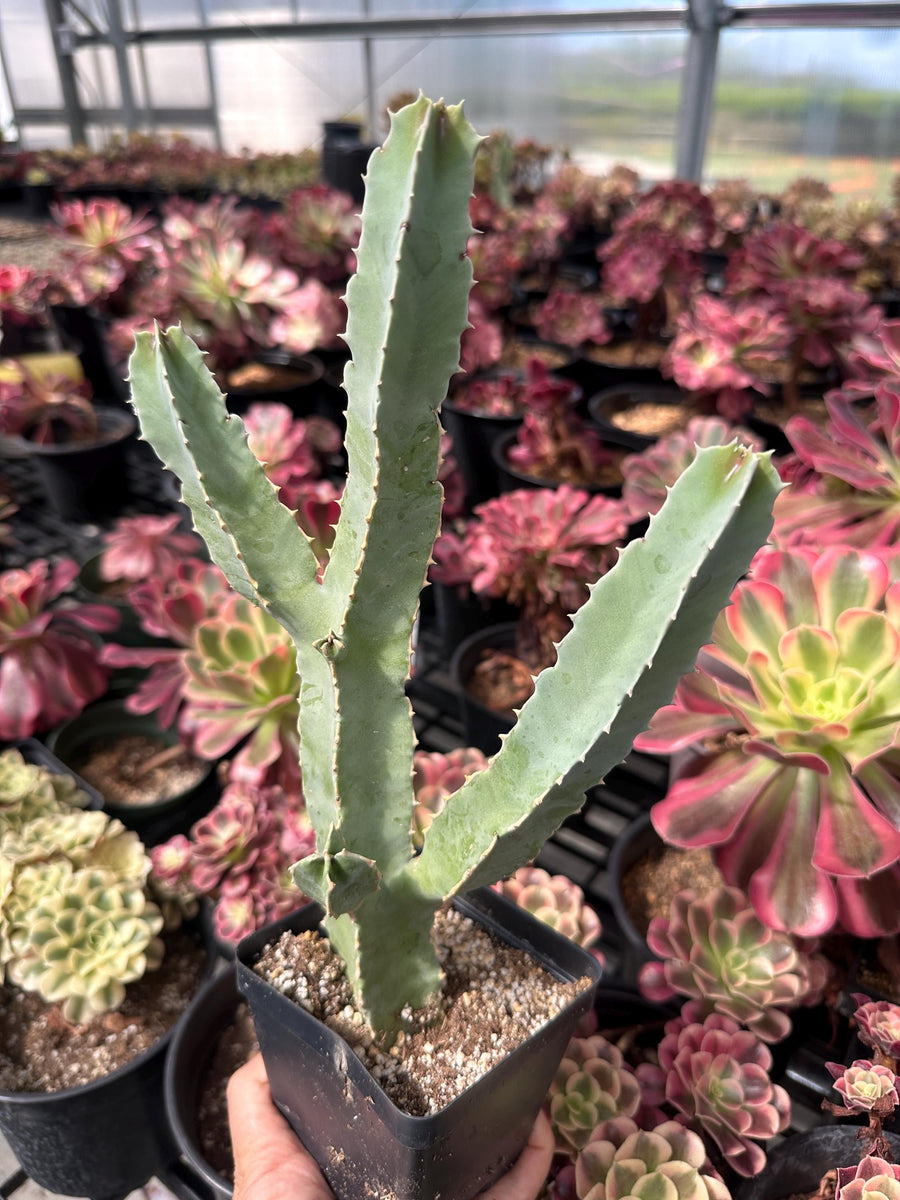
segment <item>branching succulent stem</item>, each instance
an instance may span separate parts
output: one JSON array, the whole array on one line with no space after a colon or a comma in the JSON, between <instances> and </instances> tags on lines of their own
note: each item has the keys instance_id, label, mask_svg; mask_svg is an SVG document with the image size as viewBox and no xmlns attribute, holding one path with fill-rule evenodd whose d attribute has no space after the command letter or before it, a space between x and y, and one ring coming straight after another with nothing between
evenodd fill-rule
<instances>
[{"instance_id":1,"label":"branching succulent stem","mask_svg":"<svg viewBox=\"0 0 900 1200\"><path fill-rule=\"evenodd\" d=\"M413 731L406 691L413 620L440 518L438 410L457 367L473 272L464 250L471 233L468 210L477 137L460 110L422 98L393 116L391 134L369 163L357 273L348 287L347 447L349 474L330 560L320 585L316 555L247 447L243 425L226 408L196 349L179 329L140 335L130 368L134 399L145 436L180 478L195 524L233 587L280 620L295 642L300 678L300 751L307 807L317 836L317 852L294 867L297 885L327 908L326 927L373 1027L389 1035L400 1026L404 1007L420 1008L441 984L431 932L436 909L459 892L503 878L531 859L563 818L580 807L584 791L620 761L707 640L713 620L771 526L771 506L780 484L768 460L735 445L701 451L642 541L625 548L618 565L596 585L512 731L486 771L471 775L426 831L421 856L415 859L411 840Z\"/></svg>"}]
</instances>

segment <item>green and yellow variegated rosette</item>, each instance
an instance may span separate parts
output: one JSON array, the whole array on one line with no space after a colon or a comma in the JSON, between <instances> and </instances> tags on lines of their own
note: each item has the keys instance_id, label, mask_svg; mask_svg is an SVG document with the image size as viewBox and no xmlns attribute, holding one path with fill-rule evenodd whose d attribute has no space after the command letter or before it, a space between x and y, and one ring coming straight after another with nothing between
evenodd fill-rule
<instances>
[{"instance_id":1,"label":"green and yellow variegated rosette","mask_svg":"<svg viewBox=\"0 0 900 1200\"><path fill-rule=\"evenodd\" d=\"M59 1003L65 1019L79 1024L122 1003L125 986L161 963L163 917L144 889L151 864L137 835L102 812L76 811L42 816L6 833L0 840L0 963L9 982L39 994L47 1003Z\"/></svg>"},{"instance_id":2,"label":"green and yellow variegated rosette","mask_svg":"<svg viewBox=\"0 0 900 1200\"><path fill-rule=\"evenodd\" d=\"M682 680L672 705L662 708L638 743L645 750L672 752L694 745L702 751L653 812L654 825L666 842L683 847L712 846L727 882L743 888L760 917L770 926L805 936L820 935L838 924L858 936L876 936L900 929L900 866L900 582L900 563L892 557L835 546L819 556L809 549L761 552L749 580L737 585L731 606L720 615L696 672Z\"/></svg>"}]
</instances>

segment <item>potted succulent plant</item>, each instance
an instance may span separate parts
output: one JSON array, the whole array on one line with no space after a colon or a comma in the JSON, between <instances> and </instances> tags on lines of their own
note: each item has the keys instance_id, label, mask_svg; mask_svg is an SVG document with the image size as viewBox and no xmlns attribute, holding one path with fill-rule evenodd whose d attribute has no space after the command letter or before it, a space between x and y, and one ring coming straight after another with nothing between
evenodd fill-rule
<instances>
[{"instance_id":1,"label":"potted succulent plant","mask_svg":"<svg viewBox=\"0 0 900 1200\"><path fill-rule=\"evenodd\" d=\"M164 730L177 721L181 741L197 756L214 761L238 748L237 763L248 778L280 784L299 791L296 726L300 685L289 636L275 619L227 586L220 570L208 563L185 558L168 577L150 579L132 590L129 597L147 632L171 639L175 646L137 647L106 645L101 660L110 666L150 668L148 674L125 703L129 712L154 715Z\"/></svg>"},{"instance_id":2,"label":"potted succulent plant","mask_svg":"<svg viewBox=\"0 0 900 1200\"><path fill-rule=\"evenodd\" d=\"M4 882L0 919L4 981L2 996L5 1036L0 1068L0 1125L17 1158L34 1181L55 1192L97 1196L117 1195L139 1185L175 1152L162 1111L162 1067L169 1034L203 975L205 956L185 930L164 933L163 912L150 895L149 861L137 836L102 812L85 810L86 796L67 779L27 761L13 748L0 755L0 868Z\"/></svg>"},{"instance_id":3,"label":"potted succulent plant","mask_svg":"<svg viewBox=\"0 0 900 1200\"><path fill-rule=\"evenodd\" d=\"M176 833L184 832L213 806L219 792L211 763L191 754L172 729L161 729L154 715L129 713L122 700L113 698L97 704L53 729L47 739L48 747L65 763L89 782L104 796L103 810L137 832L146 846L153 846Z\"/></svg>"},{"instance_id":4,"label":"potted succulent plant","mask_svg":"<svg viewBox=\"0 0 900 1200\"><path fill-rule=\"evenodd\" d=\"M821 1108L837 1116L866 1120L865 1126L816 1129L793 1139L775 1152L764 1170L742 1194L742 1200L778 1200L788 1191L812 1192L834 1181L836 1198L859 1200L877 1194L892 1197L900 1192L900 1168L892 1161L900 1152L900 1136L885 1131L885 1123L890 1121L898 1104L897 1073L900 1050L900 1006L884 1001L872 1003L867 995L853 995L853 1017L860 1041L871 1049L871 1058L826 1065L840 1104L824 1100Z\"/></svg>"},{"instance_id":5,"label":"potted succulent plant","mask_svg":"<svg viewBox=\"0 0 900 1200\"><path fill-rule=\"evenodd\" d=\"M128 599L128 592L140 582L155 577L164 577L171 573L180 559L196 554L202 545L193 534L179 531L180 519L178 513L164 516L143 515L119 518L102 536L102 549L82 563L78 577L79 590L91 602L108 604L120 614L120 623L115 635L116 642L132 645L146 645L151 636L142 631Z\"/></svg>"},{"instance_id":6,"label":"potted succulent plant","mask_svg":"<svg viewBox=\"0 0 900 1200\"><path fill-rule=\"evenodd\" d=\"M10 264L2 264L0 268L0 353L4 357L13 357L30 351L39 352L47 348L44 333L39 318L42 314L40 282L31 268Z\"/></svg>"},{"instance_id":7,"label":"potted succulent plant","mask_svg":"<svg viewBox=\"0 0 900 1200\"><path fill-rule=\"evenodd\" d=\"M489 626L464 640L455 652L450 668L459 692L467 740L490 753L497 749L497 737L511 726L513 714L533 693L535 676L556 660L556 646L571 625L571 615L588 598L589 588L611 565L627 530L627 516L621 501L563 486L557 489L530 489L511 492L480 505L466 529L455 565L465 570L475 594L505 601L519 612L515 625ZM435 545L438 571L451 544L444 535Z\"/></svg>"},{"instance_id":8,"label":"potted succulent plant","mask_svg":"<svg viewBox=\"0 0 900 1200\"><path fill-rule=\"evenodd\" d=\"M440 988L441 970L433 940L437 910L458 893L501 878L531 858L546 836L625 750L685 666L770 523L769 506L779 485L769 464L737 446L704 450L681 479L643 541L628 547L582 609L499 754L485 771L474 773L433 822L416 857L410 832L413 727L404 690L413 620L441 510L437 411L457 362L472 269L465 256L475 137L459 110L420 99L393 118L391 135L369 164L357 273L348 286L348 478L331 556L322 576L314 552L246 447L241 422L231 419L199 353L179 329L140 337L130 366L133 392L145 435L178 476L197 525L234 586L259 600L293 635L301 684L300 745L307 807L316 832L317 852L293 869L299 887L323 905L286 922L296 931L316 928L324 917L329 943L346 961L363 1022L384 1045ZM525 1047L534 1093L525 1094L518 1051L430 1118L401 1113L345 1044L252 970L260 951L282 932L278 925L241 943L239 972L243 988L277 1018L273 1025L254 1014L275 1098L307 1140L322 1121L327 1144L309 1146L339 1193L357 1186L360 1168L370 1184L404 1195L437 1188L468 1198L518 1153L577 1014L589 1004L590 989L580 989L538 1039ZM366 1148L331 1156L342 1093L347 1093ZM455 926L467 912L493 925L505 905L492 892L456 905L441 921ZM590 972L593 963L548 931L540 936L560 954L562 977ZM329 1076L317 1046L325 1039L345 1065L339 1077ZM503 1105L479 1104L482 1087L501 1086ZM424 1135L426 1128L444 1131L437 1144ZM459 1175L447 1177L449 1154ZM527 939L540 944L532 924Z\"/></svg>"},{"instance_id":9,"label":"potted succulent plant","mask_svg":"<svg viewBox=\"0 0 900 1200\"><path fill-rule=\"evenodd\" d=\"M684 307L690 293L700 280L702 254L708 247L713 228L712 205L696 184L676 180L655 185L614 227L613 236L597 251L602 263L602 281L605 292L618 302L631 304L635 309L635 338L637 346L631 366L657 365L663 354L657 340L671 333L675 320ZM637 355L655 343L658 350L657 364L642 362Z\"/></svg>"},{"instance_id":10,"label":"potted succulent plant","mask_svg":"<svg viewBox=\"0 0 900 1200\"><path fill-rule=\"evenodd\" d=\"M681 681L673 705L662 708L636 744L647 751L670 752L694 746L697 750L651 815L658 832L670 845L711 847L727 883L743 888L764 923L800 936L819 936L836 926L861 937L883 936L900 928L900 913L895 902L900 871L900 828L895 805L898 765L895 743L899 713L895 693L897 629L895 555L831 545L820 554L806 548L761 551L749 580L739 584L694 672Z\"/></svg>"},{"instance_id":11,"label":"potted succulent plant","mask_svg":"<svg viewBox=\"0 0 900 1200\"><path fill-rule=\"evenodd\" d=\"M819 546L837 544L854 545L861 549L889 549L897 543L900 530L900 512L896 484L900 468L898 429L900 425L900 357L897 346L899 322L884 322L869 369L870 378L849 381L841 391L829 394L825 402L827 420L821 429L800 414L790 419L785 430L795 453L793 480L777 505L773 539L781 546L809 543Z\"/></svg>"},{"instance_id":12,"label":"potted succulent plant","mask_svg":"<svg viewBox=\"0 0 900 1200\"><path fill-rule=\"evenodd\" d=\"M349 195L325 184L316 184L292 191L282 213L273 217L272 228L284 262L302 271L304 278L312 277L328 285L343 285L352 271L353 254L359 238L360 225L357 206Z\"/></svg>"},{"instance_id":13,"label":"potted succulent plant","mask_svg":"<svg viewBox=\"0 0 900 1200\"><path fill-rule=\"evenodd\" d=\"M242 779L240 771L228 767L229 779L216 806L185 834L179 834L151 850L151 860L163 893L188 906L202 896L211 902L213 933L222 951L231 958L240 939L297 908L305 899L290 879L289 866L313 848L314 838L301 793L276 786L260 786Z\"/></svg>"},{"instance_id":14,"label":"potted succulent plant","mask_svg":"<svg viewBox=\"0 0 900 1200\"><path fill-rule=\"evenodd\" d=\"M726 295L763 301L781 316L790 333L790 347L781 379L784 409L789 416L801 410L801 386L805 370L820 395L824 370L837 364L842 350L849 347L854 338L874 332L882 315L870 302L866 293L852 285L852 274L859 263L858 257L839 241L821 238L784 220L749 236L730 264L726 277Z\"/></svg>"},{"instance_id":15,"label":"potted succulent plant","mask_svg":"<svg viewBox=\"0 0 900 1200\"><path fill-rule=\"evenodd\" d=\"M91 403L89 384L62 372L37 372L20 363L0 384L0 432L14 452L32 458L49 502L62 517L75 521L87 521L115 514L127 495L128 487L123 449L135 428L134 418L126 411Z\"/></svg>"},{"instance_id":16,"label":"potted succulent plant","mask_svg":"<svg viewBox=\"0 0 900 1200\"><path fill-rule=\"evenodd\" d=\"M551 377L537 362L528 368L534 384L530 388L529 407L520 426L497 438L491 449L503 491L525 486L550 487L566 484L615 495L621 488L621 463L624 453L620 448L605 444L599 431L575 410L580 389L567 380Z\"/></svg>"},{"instance_id":17,"label":"potted succulent plant","mask_svg":"<svg viewBox=\"0 0 900 1200\"><path fill-rule=\"evenodd\" d=\"M498 494L501 487L498 464L493 454L493 446L501 437L512 435L521 425L527 413L557 397L560 404L575 404L579 390L569 381L550 373L538 359L530 359L524 372L501 369L454 381L442 407L443 421L453 441L454 450L465 485L467 499L470 508Z\"/></svg>"}]
</instances>

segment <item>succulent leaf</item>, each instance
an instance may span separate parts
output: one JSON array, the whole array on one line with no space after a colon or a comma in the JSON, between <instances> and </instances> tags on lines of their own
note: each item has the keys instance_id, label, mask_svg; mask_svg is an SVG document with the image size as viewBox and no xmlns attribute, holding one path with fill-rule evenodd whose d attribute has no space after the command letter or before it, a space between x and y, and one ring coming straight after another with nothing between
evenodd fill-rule
<instances>
[{"instance_id":1,"label":"succulent leaf","mask_svg":"<svg viewBox=\"0 0 900 1200\"><path fill-rule=\"evenodd\" d=\"M735 445L703 449L673 489L664 508L653 518L645 538L624 548L615 567L592 588L590 598L575 616L572 630L559 645L557 664L539 675L534 693L488 770L471 777L434 821L413 870L425 889L436 896L495 881L518 868L523 850L532 858L563 818L579 806L584 792L622 759L678 675L679 664L693 659L694 648L728 594L724 580L737 577L752 547L765 537L768 521L766 510L778 487L770 463ZM633 620L633 596L642 596L642 620ZM570 715L562 725L552 714L565 711Z\"/></svg>"},{"instance_id":2,"label":"succulent leaf","mask_svg":"<svg viewBox=\"0 0 900 1200\"><path fill-rule=\"evenodd\" d=\"M705 1146L698 1135L674 1121L665 1122L650 1130L640 1130L631 1119L614 1119L598 1125L578 1155L575 1166L575 1189L578 1200L624 1200L628 1197L637 1197L641 1200L730 1200L730 1192L718 1179L701 1173L706 1157Z\"/></svg>"}]
</instances>

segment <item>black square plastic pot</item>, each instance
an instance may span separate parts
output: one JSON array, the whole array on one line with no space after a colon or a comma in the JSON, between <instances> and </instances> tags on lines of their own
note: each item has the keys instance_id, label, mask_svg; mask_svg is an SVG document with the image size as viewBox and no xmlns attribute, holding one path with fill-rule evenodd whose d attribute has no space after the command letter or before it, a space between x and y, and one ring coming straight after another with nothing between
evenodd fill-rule
<instances>
[{"instance_id":1,"label":"black square plastic pot","mask_svg":"<svg viewBox=\"0 0 900 1200\"><path fill-rule=\"evenodd\" d=\"M394 1200L469 1200L502 1175L522 1151L578 1018L592 1006L594 986L583 991L546 1025L441 1111L429 1116L409 1116L394 1105L344 1040L255 974L251 967L265 946L287 930L298 932L317 928L323 914L319 906L311 905L243 940L238 947L238 986L249 1001L274 1100L313 1157L340 1200L362 1200L374 1196L389 1196ZM596 986L601 968L590 954L490 889L480 889L454 902L457 909L508 944L521 948L559 979L570 980L588 976Z\"/></svg>"}]
</instances>

